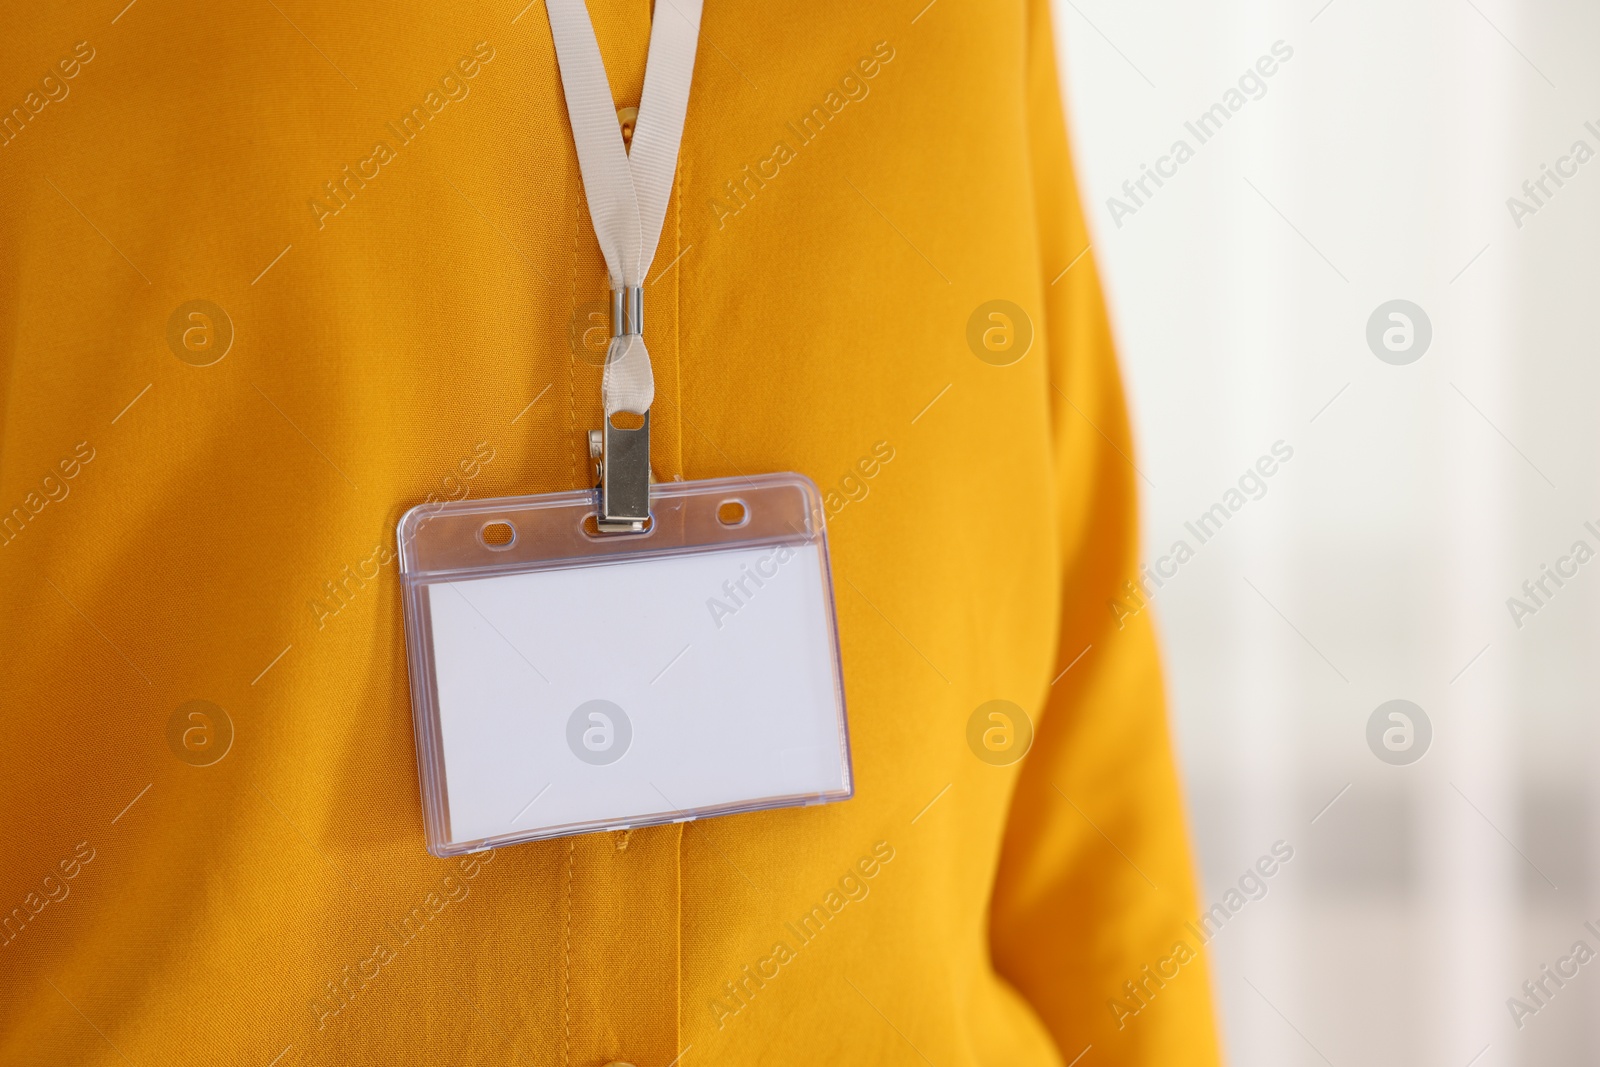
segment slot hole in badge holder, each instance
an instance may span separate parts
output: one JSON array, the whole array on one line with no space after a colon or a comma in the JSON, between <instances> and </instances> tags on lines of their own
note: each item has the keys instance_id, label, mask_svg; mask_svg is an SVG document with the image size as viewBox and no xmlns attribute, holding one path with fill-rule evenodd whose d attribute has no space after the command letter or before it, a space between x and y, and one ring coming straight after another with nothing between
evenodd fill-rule
<instances>
[{"instance_id":1,"label":"slot hole in badge holder","mask_svg":"<svg viewBox=\"0 0 1600 1067\"><path fill-rule=\"evenodd\" d=\"M590 512L585 515L580 524L581 533L591 541L605 542L643 537L649 535L654 528L655 519L652 514L645 519L642 530L629 532L603 533L599 530L596 512Z\"/></svg>"},{"instance_id":2,"label":"slot hole in badge holder","mask_svg":"<svg viewBox=\"0 0 1600 1067\"><path fill-rule=\"evenodd\" d=\"M717 519L722 525L732 528L743 527L749 520L749 510L745 502L735 497L722 501L717 510Z\"/></svg>"},{"instance_id":3,"label":"slot hole in badge holder","mask_svg":"<svg viewBox=\"0 0 1600 1067\"><path fill-rule=\"evenodd\" d=\"M516 530L510 523L503 521L494 521L486 524L480 528L479 537L484 546L492 550L501 551L508 549L516 542Z\"/></svg>"}]
</instances>

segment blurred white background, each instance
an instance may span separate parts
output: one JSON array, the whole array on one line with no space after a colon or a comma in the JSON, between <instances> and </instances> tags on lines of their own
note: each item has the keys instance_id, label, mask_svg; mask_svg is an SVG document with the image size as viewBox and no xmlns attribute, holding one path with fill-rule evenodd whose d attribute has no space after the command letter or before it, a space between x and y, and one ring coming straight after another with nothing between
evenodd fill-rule
<instances>
[{"instance_id":1,"label":"blurred white background","mask_svg":"<svg viewBox=\"0 0 1600 1067\"><path fill-rule=\"evenodd\" d=\"M1055 18L1081 184L1121 346L1143 477L1146 563L1182 538L1198 551L1154 597L1207 906L1280 838L1296 855L1209 946L1227 1058L1233 1065L1544 1065L1600 1062L1600 960L1582 967L1540 1005L1522 990L1581 941L1600 952L1596 865L1600 828L1593 703L1600 560L1586 564L1517 625L1506 603L1580 540L1600 551L1600 438L1595 312L1600 311L1600 160L1560 162L1579 140L1600 154L1600 4L1570 2L1315 0L1290 3L1055 0ZM1366 741L1369 715L1391 698L1415 702L1433 726L1425 756L1406 766L1382 762ZM1384 363L1367 344L1368 317L1395 298L1415 302L1431 321L1432 343L1410 364ZM1280 440L1294 457L1203 546L1186 529ZM1188 128L1281 41L1293 53L1203 145ZM1195 153L1137 205L1122 189L1182 139ZM1531 200L1521 186L1556 165L1578 172ZM1513 1020L1509 997L1539 1009ZM1513 219L1510 196L1538 209ZM1113 195L1137 209L1112 214Z\"/></svg>"}]
</instances>

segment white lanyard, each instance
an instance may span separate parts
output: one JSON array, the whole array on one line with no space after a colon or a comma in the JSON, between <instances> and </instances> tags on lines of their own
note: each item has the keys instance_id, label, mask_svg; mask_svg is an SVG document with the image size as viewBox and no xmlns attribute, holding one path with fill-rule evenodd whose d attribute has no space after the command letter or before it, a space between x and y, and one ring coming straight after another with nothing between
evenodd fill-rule
<instances>
[{"instance_id":1,"label":"white lanyard","mask_svg":"<svg viewBox=\"0 0 1600 1067\"><path fill-rule=\"evenodd\" d=\"M654 396L653 372L642 336L642 288L659 242L678 157L696 51L702 0L658 0L649 46L644 85L630 149L625 147L605 68L584 0L545 0L584 187L599 244L607 264L612 292L613 333L604 370L602 396L608 428L615 412L647 413Z\"/></svg>"}]
</instances>

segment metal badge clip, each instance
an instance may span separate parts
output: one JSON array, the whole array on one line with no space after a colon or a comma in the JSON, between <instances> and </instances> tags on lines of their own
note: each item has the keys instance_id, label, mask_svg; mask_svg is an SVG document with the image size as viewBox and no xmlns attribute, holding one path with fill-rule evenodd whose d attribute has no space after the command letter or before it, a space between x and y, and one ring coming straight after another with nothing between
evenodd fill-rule
<instances>
[{"instance_id":1,"label":"metal badge clip","mask_svg":"<svg viewBox=\"0 0 1600 1067\"><path fill-rule=\"evenodd\" d=\"M589 431L590 454L597 464L599 507L596 519L599 530L606 533L642 533L649 516L650 453L649 444L649 413L645 412L640 427L629 429L614 426L608 418L601 429Z\"/></svg>"},{"instance_id":2,"label":"metal badge clip","mask_svg":"<svg viewBox=\"0 0 1600 1067\"><path fill-rule=\"evenodd\" d=\"M636 430L623 429L607 419L599 430L589 430L589 457L594 460L600 489L600 511L594 518L602 533L642 533L650 519L650 414L647 410ZM611 337L642 336L645 331L645 285L631 285L621 290L611 290Z\"/></svg>"},{"instance_id":3,"label":"metal badge clip","mask_svg":"<svg viewBox=\"0 0 1600 1067\"><path fill-rule=\"evenodd\" d=\"M641 533L649 519L650 452L649 443L649 414L646 410L639 427L631 429L614 426L611 417L605 418L602 430L591 430L589 436L590 456L596 461L599 495L598 528L605 533ZM612 337L642 336L643 286L629 286L624 289L613 289L611 295Z\"/></svg>"}]
</instances>

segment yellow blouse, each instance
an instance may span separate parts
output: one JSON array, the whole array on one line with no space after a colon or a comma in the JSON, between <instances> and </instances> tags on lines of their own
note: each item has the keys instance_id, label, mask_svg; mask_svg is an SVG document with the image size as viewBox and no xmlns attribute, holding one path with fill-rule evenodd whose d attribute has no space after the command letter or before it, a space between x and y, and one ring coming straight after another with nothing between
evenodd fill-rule
<instances>
[{"instance_id":1,"label":"yellow blouse","mask_svg":"<svg viewBox=\"0 0 1600 1067\"><path fill-rule=\"evenodd\" d=\"M825 1064L1212 1064L1216 1055L1203 946L1191 931L1193 885L1148 614L1107 609L1137 572L1132 448L1099 286L1071 176L1045 3L707 4L675 196L645 298L656 383L652 453L660 479L800 470L825 491L857 788L849 802L531 844L446 862L424 853L392 531L399 514L422 501L567 490L591 484L585 432L598 424L607 283L584 201L544 8L537 0L367 2L115 0L35 7L0 37L0 805L8 824L0 876L0 1062L38 1064ZM652 10L648 0L589 0L620 110L639 101Z\"/></svg>"}]
</instances>

